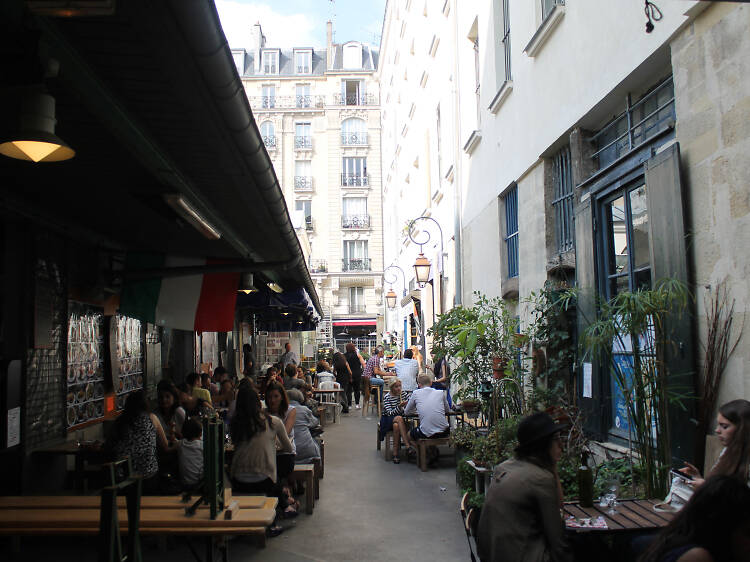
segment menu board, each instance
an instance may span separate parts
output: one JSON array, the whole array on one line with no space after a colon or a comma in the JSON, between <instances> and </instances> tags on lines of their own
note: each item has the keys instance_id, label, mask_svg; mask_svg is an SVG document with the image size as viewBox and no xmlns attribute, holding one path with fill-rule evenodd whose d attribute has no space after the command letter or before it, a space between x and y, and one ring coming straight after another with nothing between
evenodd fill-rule
<instances>
[{"instance_id":1,"label":"menu board","mask_svg":"<svg viewBox=\"0 0 750 562\"><path fill-rule=\"evenodd\" d=\"M144 366L143 349L143 326L142 321L117 314L115 318L115 336L117 361L113 361L113 372L120 376L114 376L116 400L116 409L122 409L128 394L132 392L143 388L144 384L143 370Z\"/></svg>"},{"instance_id":2,"label":"menu board","mask_svg":"<svg viewBox=\"0 0 750 562\"><path fill-rule=\"evenodd\" d=\"M103 338L104 328L102 311L94 307L70 301L69 306L68 329L66 395L66 422L68 429L82 423L102 418L104 413L104 345Z\"/></svg>"}]
</instances>

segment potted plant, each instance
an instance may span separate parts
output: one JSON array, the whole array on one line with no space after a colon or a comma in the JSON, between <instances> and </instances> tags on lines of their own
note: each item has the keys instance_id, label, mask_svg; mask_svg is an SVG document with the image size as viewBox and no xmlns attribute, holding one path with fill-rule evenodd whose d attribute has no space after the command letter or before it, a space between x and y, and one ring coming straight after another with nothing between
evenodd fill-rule
<instances>
[{"instance_id":1,"label":"potted plant","mask_svg":"<svg viewBox=\"0 0 750 562\"><path fill-rule=\"evenodd\" d=\"M454 448L458 459L468 456L473 449L474 441L476 437L476 431L472 426L464 425L455 428L451 431L449 441L450 446Z\"/></svg>"}]
</instances>

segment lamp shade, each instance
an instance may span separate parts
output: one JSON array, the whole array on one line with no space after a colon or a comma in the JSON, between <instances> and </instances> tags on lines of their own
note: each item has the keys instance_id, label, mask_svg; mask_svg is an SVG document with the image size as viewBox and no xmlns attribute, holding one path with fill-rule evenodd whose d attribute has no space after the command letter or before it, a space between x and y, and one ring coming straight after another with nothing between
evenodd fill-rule
<instances>
[{"instance_id":1,"label":"lamp shade","mask_svg":"<svg viewBox=\"0 0 750 562\"><path fill-rule=\"evenodd\" d=\"M387 294L386 294L385 298L387 306L390 309L394 309L396 304L397 296L396 294L391 287Z\"/></svg>"},{"instance_id":2,"label":"lamp shade","mask_svg":"<svg viewBox=\"0 0 750 562\"><path fill-rule=\"evenodd\" d=\"M431 264L429 260L425 257L423 253L420 253L415 262L414 267L417 282L421 288L428 282L429 278Z\"/></svg>"}]
</instances>

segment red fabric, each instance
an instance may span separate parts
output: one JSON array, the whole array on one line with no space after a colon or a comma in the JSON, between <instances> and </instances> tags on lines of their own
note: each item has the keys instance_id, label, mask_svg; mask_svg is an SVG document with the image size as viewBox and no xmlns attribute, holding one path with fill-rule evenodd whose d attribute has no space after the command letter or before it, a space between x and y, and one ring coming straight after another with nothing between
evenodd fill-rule
<instances>
[{"instance_id":1,"label":"red fabric","mask_svg":"<svg viewBox=\"0 0 750 562\"><path fill-rule=\"evenodd\" d=\"M231 332L234 326L235 310L240 274L236 273L213 273L204 275L198 305L196 312L194 330L200 332ZM218 261L207 260L207 264L226 263Z\"/></svg>"},{"instance_id":2,"label":"red fabric","mask_svg":"<svg viewBox=\"0 0 750 562\"><path fill-rule=\"evenodd\" d=\"M333 326L376 326L376 320L338 320L333 322Z\"/></svg>"}]
</instances>

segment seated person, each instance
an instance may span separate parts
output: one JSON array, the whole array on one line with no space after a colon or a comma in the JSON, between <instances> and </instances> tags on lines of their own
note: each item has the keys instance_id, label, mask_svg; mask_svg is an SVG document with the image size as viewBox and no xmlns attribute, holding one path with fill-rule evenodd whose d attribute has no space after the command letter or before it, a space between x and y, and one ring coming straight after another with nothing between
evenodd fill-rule
<instances>
[{"instance_id":1,"label":"seated person","mask_svg":"<svg viewBox=\"0 0 750 562\"><path fill-rule=\"evenodd\" d=\"M388 376L388 373L381 368L381 358L383 354L383 348L378 346L373 350L373 354L366 362L362 375L363 383L366 385L375 385L380 386L382 395L382 390L385 383L382 377Z\"/></svg>"},{"instance_id":2,"label":"seated person","mask_svg":"<svg viewBox=\"0 0 750 562\"><path fill-rule=\"evenodd\" d=\"M320 451L318 443L313 437L311 431L313 429L319 427L319 420L313 414L310 409L303 405L303 396L301 391L297 389L290 389L287 393L290 407L295 409L296 415L294 422L294 443L296 451L295 460L295 464L307 464L312 463L315 458L320 458Z\"/></svg>"},{"instance_id":3,"label":"seated person","mask_svg":"<svg viewBox=\"0 0 750 562\"><path fill-rule=\"evenodd\" d=\"M202 388L202 378L200 374L194 372L188 374L185 381L189 388L189 393L193 396L207 402L212 405L211 395L208 389Z\"/></svg>"},{"instance_id":4,"label":"seated person","mask_svg":"<svg viewBox=\"0 0 750 562\"><path fill-rule=\"evenodd\" d=\"M297 376L297 367L294 363L289 363L285 368L284 372L283 383L284 388L288 390L293 388L300 389L305 389L306 385L305 380L300 380Z\"/></svg>"},{"instance_id":5,"label":"seated person","mask_svg":"<svg viewBox=\"0 0 750 562\"><path fill-rule=\"evenodd\" d=\"M204 470L203 463L203 451L202 428L201 424L193 418L188 418L183 425L183 439L179 442L178 455L180 482L187 489L196 489L202 482Z\"/></svg>"},{"instance_id":6,"label":"seated person","mask_svg":"<svg viewBox=\"0 0 750 562\"><path fill-rule=\"evenodd\" d=\"M396 375L402 383L402 387L404 392L410 393L417 389L417 377L419 373L419 364L413 357L413 352L411 348L404 351L404 358L396 361L394 366Z\"/></svg>"},{"instance_id":7,"label":"seated person","mask_svg":"<svg viewBox=\"0 0 750 562\"><path fill-rule=\"evenodd\" d=\"M384 397L382 414L380 422L380 440L382 441L387 433L392 430L393 432L393 464L400 464L400 439L403 438L407 447L413 447L413 443L410 440L406 428L405 422L403 418L404 408L408 402L409 395L401 390L402 384L400 380L395 380L391 385L389 391Z\"/></svg>"},{"instance_id":8,"label":"seated person","mask_svg":"<svg viewBox=\"0 0 750 562\"><path fill-rule=\"evenodd\" d=\"M329 363L324 360L319 360L316 366L317 376L317 384L319 388L321 382L335 382L336 379L334 374L333 374Z\"/></svg>"},{"instance_id":9,"label":"seated person","mask_svg":"<svg viewBox=\"0 0 750 562\"><path fill-rule=\"evenodd\" d=\"M179 397L179 401L186 414L186 417L210 415L213 410L211 404L203 399L198 397L191 392L191 387L186 383L184 382L177 386Z\"/></svg>"},{"instance_id":10,"label":"seated person","mask_svg":"<svg viewBox=\"0 0 750 562\"><path fill-rule=\"evenodd\" d=\"M431 388L431 376L422 373L417 379L419 388L413 392L404 410L406 415L419 414L419 426L412 429L410 435L413 440L443 437L449 435L449 425L446 415L450 409L443 391Z\"/></svg>"}]
</instances>

